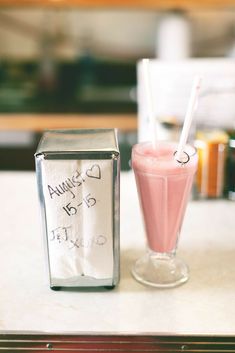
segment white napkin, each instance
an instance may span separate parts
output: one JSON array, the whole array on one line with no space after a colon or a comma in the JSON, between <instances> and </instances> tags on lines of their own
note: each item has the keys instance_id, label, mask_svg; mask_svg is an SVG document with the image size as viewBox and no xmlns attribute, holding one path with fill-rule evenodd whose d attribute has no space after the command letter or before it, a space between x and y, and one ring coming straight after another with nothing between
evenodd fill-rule
<instances>
[{"instance_id":1,"label":"white napkin","mask_svg":"<svg viewBox=\"0 0 235 353\"><path fill-rule=\"evenodd\" d=\"M113 275L113 221L112 216L113 210L112 195L113 191L112 170L112 160L43 160L42 166L43 190L45 201L50 270L52 278L71 279L78 276L89 276L98 279L111 278Z\"/></svg>"}]
</instances>

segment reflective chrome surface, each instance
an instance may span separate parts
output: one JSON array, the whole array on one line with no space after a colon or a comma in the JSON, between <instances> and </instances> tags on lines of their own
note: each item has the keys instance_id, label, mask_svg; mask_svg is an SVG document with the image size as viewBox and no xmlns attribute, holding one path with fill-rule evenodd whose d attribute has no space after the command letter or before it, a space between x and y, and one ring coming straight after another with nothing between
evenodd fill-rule
<instances>
[{"instance_id":1,"label":"reflective chrome surface","mask_svg":"<svg viewBox=\"0 0 235 353\"><path fill-rule=\"evenodd\" d=\"M118 335L66 335L62 334L58 335L48 334L0 334L0 351L7 352L46 352L50 351L57 352L123 352L169 352L173 353L180 352L190 352L199 353L208 352L212 353L221 352L235 352L235 337L227 336L172 336L168 335L164 336L152 335L126 335L122 334Z\"/></svg>"}]
</instances>

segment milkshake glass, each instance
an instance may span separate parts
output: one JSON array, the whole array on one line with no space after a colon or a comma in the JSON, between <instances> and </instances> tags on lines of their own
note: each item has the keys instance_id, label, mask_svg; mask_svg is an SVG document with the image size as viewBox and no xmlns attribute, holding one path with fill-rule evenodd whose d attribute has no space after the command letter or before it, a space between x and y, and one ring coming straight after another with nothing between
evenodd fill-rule
<instances>
[{"instance_id":1,"label":"milkshake glass","mask_svg":"<svg viewBox=\"0 0 235 353\"><path fill-rule=\"evenodd\" d=\"M133 277L141 283L157 287L174 287L187 281L189 274L187 265L181 260L175 256L177 244L195 172L196 172L198 159L196 151L192 146L186 144L181 161L177 161L174 156L177 148L176 144L168 142L158 142L155 149L151 143L140 143L134 146L132 152L132 167L134 171L140 204L144 222L148 248L147 254L143 257L137 260L132 270Z\"/></svg>"}]
</instances>

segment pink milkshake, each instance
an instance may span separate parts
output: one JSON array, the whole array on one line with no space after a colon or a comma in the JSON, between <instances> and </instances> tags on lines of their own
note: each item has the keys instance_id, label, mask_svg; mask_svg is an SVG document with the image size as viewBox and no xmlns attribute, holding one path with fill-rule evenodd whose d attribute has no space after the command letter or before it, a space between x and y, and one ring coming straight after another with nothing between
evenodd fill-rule
<instances>
[{"instance_id":1,"label":"pink milkshake","mask_svg":"<svg viewBox=\"0 0 235 353\"><path fill-rule=\"evenodd\" d=\"M179 267L172 269L175 265L175 260L174 255L188 200L193 180L197 167L197 154L194 148L186 144L184 151L184 160L188 162L184 164L178 162L173 156L178 146L173 143L163 142L159 142L154 150L151 143L141 143L134 146L132 152L132 165L135 175L139 198L143 216L148 245L152 258L155 263L149 264L150 258L144 258L148 263L148 268L153 265L154 268L158 267L171 266L170 272L180 271ZM173 279L169 278L160 286L167 286ZM160 276L167 278L166 274ZM143 258L141 266L143 267Z\"/></svg>"}]
</instances>

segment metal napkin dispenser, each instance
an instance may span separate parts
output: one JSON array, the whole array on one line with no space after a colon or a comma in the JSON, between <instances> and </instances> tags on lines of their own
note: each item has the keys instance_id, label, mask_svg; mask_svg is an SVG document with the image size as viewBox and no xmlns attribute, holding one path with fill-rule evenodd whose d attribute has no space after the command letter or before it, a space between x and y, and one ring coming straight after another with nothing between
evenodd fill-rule
<instances>
[{"instance_id":1,"label":"metal napkin dispenser","mask_svg":"<svg viewBox=\"0 0 235 353\"><path fill-rule=\"evenodd\" d=\"M120 157L117 139L116 131L112 129L83 129L79 130L50 130L44 133L35 154L37 178L44 230L50 280L50 288L55 289L62 287L113 287L119 282L119 216L120 172Z\"/></svg>"}]
</instances>

